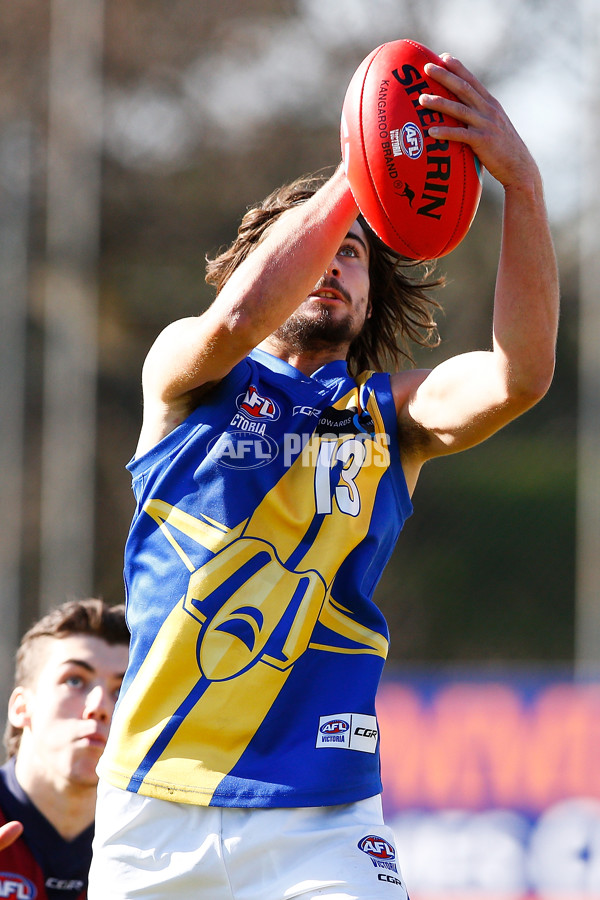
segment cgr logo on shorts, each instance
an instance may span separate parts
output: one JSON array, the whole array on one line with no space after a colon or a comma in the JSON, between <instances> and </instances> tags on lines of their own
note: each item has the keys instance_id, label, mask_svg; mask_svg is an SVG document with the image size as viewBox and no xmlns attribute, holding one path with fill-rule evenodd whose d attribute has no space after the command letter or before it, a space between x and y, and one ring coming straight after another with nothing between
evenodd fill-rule
<instances>
[{"instance_id":1,"label":"cgr logo on shorts","mask_svg":"<svg viewBox=\"0 0 600 900\"><path fill-rule=\"evenodd\" d=\"M394 884L400 886L404 885L403 884L401 879L395 876L385 873L379 873L377 877L379 881L382 881L388 883Z\"/></svg>"},{"instance_id":2,"label":"cgr logo on shorts","mask_svg":"<svg viewBox=\"0 0 600 900\"><path fill-rule=\"evenodd\" d=\"M38 892L34 884L22 875L16 873L0 872L0 898L10 898L10 900L35 900Z\"/></svg>"}]
</instances>

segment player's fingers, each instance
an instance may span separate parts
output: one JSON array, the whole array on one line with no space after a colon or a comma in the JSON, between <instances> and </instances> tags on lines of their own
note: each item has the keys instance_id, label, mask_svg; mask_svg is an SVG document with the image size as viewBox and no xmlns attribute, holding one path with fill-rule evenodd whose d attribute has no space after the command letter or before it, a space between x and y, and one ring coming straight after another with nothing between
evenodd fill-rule
<instances>
[{"instance_id":1,"label":"player's fingers","mask_svg":"<svg viewBox=\"0 0 600 900\"><path fill-rule=\"evenodd\" d=\"M427 63L424 68L428 75L453 94L455 99L445 98L434 93L421 95L419 99L422 105L448 115L465 124L468 128L490 133L501 132L507 127L506 114L497 100L486 90L480 84L474 76L470 76L473 83L467 81L461 75L431 63ZM469 73L458 61L452 58L452 63L464 73Z\"/></svg>"},{"instance_id":2,"label":"player's fingers","mask_svg":"<svg viewBox=\"0 0 600 900\"><path fill-rule=\"evenodd\" d=\"M484 113L489 106L494 104L494 98L489 93L478 81L474 76L467 77L471 74L459 63L460 70L466 77L444 66L439 66L434 63L425 63L424 72L449 91L468 108Z\"/></svg>"},{"instance_id":3,"label":"player's fingers","mask_svg":"<svg viewBox=\"0 0 600 900\"><path fill-rule=\"evenodd\" d=\"M446 70L452 73L475 89L476 92L488 101L493 99L492 95L482 83L460 60L448 53L442 53L440 56L444 63Z\"/></svg>"},{"instance_id":4,"label":"player's fingers","mask_svg":"<svg viewBox=\"0 0 600 900\"><path fill-rule=\"evenodd\" d=\"M420 105L446 115L471 127L476 127L480 124L482 117L482 112L475 110L470 106L458 100L443 97L437 94L420 94L419 99Z\"/></svg>"},{"instance_id":5,"label":"player's fingers","mask_svg":"<svg viewBox=\"0 0 600 900\"><path fill-rule=\"evenodd\" d=\"M10 821L0 828L0 851L11 845L21 834L23 831L23 825L17 821Z\"/></svg>"}]
</instances>

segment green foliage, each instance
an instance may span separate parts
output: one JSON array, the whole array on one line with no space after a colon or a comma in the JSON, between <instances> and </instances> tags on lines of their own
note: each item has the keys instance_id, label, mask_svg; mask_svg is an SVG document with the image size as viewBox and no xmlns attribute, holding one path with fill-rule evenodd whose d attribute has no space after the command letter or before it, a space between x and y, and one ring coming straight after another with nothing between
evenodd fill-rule
<instances>
[{"instance_id":1,"label":"green foliage","mask_svg":"<svg viewBox=\"0 0 600 900\"><path fill-rule=\"evenodd\" d=\"M573 652L575 468L573 435L537 432L528 437L511 428L466 453L427 463L414 496L415 513L409 520L378 591L378 600L390 623L392 635L392 660L570 660Z\"/></svg>"}]
</instances>

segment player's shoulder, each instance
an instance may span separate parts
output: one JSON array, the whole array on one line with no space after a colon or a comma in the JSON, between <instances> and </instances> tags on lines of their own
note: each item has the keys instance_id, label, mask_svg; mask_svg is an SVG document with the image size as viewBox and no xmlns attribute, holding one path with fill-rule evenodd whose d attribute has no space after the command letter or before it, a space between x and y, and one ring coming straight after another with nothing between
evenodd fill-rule
<instances>
[{"instance_id":1,"label":"player's shoulder","mask_svg":"<svg viewBox=\"0 0 600 900\"><path fill-rule=\"evenodd\" d=\"M173 346L176 348L180 343L188 340L191 332L199 327L201 316L189 316L173 320L163 327L155 338L149 349L145 360L152 362L154 356L164 351L165 348Z\"/></svg>"},{"instance_id":2,"label":"player's shoulder","mask_svg":"<svg viewBox=\"0 0 600 900\"><path fill-rule=\"evenodd\" d=\"M424 382L431 370L429 369L416 369L404 370L391 374L390 379L390 385L397 413L400 416L417 389Z\"/></svg>"}]
</instances>

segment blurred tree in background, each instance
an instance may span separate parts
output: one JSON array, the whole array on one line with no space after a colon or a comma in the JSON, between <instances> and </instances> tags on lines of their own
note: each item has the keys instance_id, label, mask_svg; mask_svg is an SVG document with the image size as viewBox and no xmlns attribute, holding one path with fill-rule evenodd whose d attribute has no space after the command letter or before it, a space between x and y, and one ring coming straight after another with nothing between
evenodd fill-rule
<instances>
[{"instance_id":1,"label":"blurred tree in background","mask_svg":"<svg viewBox=\"0 0 600 900\"><path fill-rule=\"evenodd\" d=\"M213 298L204 281L204 257L232 239L244 209L276 186L304 172L333 169L339 158L338 123L345 87L361 58L382 41L411 36L438 51L449 49L464 60L504 102L519 128L542 115L536 104L536 81L548 65L559 69L577 46L576 19L562 2L508 1L503 5L456 0L453 4L412 0L143 0L104 0L104 106L99 265L99 344L95 567L93 591L113 603L122 600L122 551L134 504L125 465L134 452L141 418L140 372L143 358L158 331L173 318L201 312ZM393 660L571 660L573 650L575 528L576 330L577 326L576 183L553 148L549 130L533 150L540 158L550 201L562 279L563 315L556 382L537 408L477 449L427 465L415 494L415 508L376 594L390 624ZM26 118L33 134L27 327L28 334L22 619L28 623L38 604L41 394L44 322L40 297L45 257L45 150L47 141L49 4L23 0L0 5L0 129ZM427 367L448 355L490 345L491 313L500 235L501 197L488 176L480 210L465 242L438 266L449 282L440 294L442 347L418 358ZM568 127L568 103L557 90L552 112Z\"/></svg>"}]
</instances>

